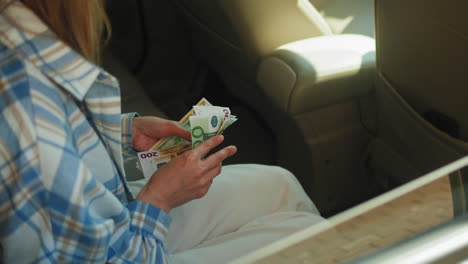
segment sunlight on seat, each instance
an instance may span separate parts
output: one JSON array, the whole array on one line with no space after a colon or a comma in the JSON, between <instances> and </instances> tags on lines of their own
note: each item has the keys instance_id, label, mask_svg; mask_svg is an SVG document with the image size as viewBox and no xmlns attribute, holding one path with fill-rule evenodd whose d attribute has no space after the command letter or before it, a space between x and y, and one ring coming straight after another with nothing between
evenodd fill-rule
<instances>
[{"instance_id":1,"label":"sunlight on seat","mask_svg":"<svg viewBox=\"0 0 468 264\"><path fill-rule=\"evenodd\" d=\"M278 50L282 50L296 54L302 58L302 63L306 63L312 66L315 72L317 81L332 79L338 76L342 77L354 75L361 71L363 65L363 61L365 55L374 50L375 42L371 39L356 35L339 35L334 36L326 36L308 39L287 44L279 47Z\"/></svg>"},{"instance_id":2,"label":"sunlight on seat","mask_svg":"<svg viewBox=\"0 0 468 264\"><path fill-rule=\"evenodd\" d=\"M331 35L333 34L329 26L318 11L313 7L309 0L298 0L297 5L298 9L311 21L315 24L323 31L324 35Z\"/></svg>"},{"instance_id":3,"label":"sunlight on seat","mask_svg":"<svg viewBox=\"0 0 468 264\"><path fill-rule=\"evenodd\" d=\"M331 17L327 17L327 21L331 28L333 28L337 31L340 32L344 32L347 27L352 23L355 18L354 16L348 16L344 18ZM320 12L320 14L324 17L326 17L326 14L324 12Z\"/></svg>"}]
</instances>

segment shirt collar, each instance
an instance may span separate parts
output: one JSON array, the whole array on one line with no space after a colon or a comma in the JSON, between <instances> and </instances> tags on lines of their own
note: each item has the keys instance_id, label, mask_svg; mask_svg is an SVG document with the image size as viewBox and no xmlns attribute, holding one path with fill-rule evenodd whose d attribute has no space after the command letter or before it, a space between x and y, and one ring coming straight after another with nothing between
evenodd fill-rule
<instances>
[{"instance_id":1,"label":"shirt collar","mask_svg":"<svg viewBox=\"0 0 468 264\"><path fill-rule=\"evenodd\" d=\"M15 51L21 56L33 64L47 76L74 96L79 100L83 100L86 94L96 79L101 74L108 75L95 65L88 61L64 43L29 9L19 1L14 1L8 0L6 5L8 5L0 15L0 43Z\"/></svg>"}]
</instances>

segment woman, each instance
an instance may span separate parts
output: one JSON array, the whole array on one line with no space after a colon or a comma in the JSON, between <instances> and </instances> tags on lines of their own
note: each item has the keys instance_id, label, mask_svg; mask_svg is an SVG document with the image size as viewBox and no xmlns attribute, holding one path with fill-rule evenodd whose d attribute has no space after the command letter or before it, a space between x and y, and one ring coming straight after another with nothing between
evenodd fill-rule
<instances>
[{"instance_id":1,"label":"woman","mask_svg":"<svg viewBox=\"0 0 468 264\"><path fill-rule=\"evenodd\" d=\"M226 147L205 158L208 152L224 140L222 136L213 137L159 169L134 197L130 191L122 164L122 150L128 156L147 149L159 138L174 135L190 140L190 134L175 122L154 117L140 117L135 113L121 115L118 83L112 76L98 67L102 31L109 28L101 0L52 0L1 0L0 20L0 240L4 263L57 262L203 263L223 263L321 220L315 207L292 175L284 169L257 165L225 166L221 175L222 161L237 152L235 146Z\"/></svg>"}]
</instances>

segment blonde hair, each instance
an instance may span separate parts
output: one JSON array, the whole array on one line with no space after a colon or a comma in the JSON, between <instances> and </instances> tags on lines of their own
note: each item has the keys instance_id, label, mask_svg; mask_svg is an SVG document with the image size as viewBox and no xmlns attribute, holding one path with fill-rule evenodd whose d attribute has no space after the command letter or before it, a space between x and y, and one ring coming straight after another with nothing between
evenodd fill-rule
<instances>
[{"instance_id":1,"label":"blonde hair","mask_svg":"<svg viewBox=\"0 0 468 264\"><path fill-rule=\"evenodd\" d=\"M104 0L21 0L25 5L35 12L35 14L55 32L59 38L87 59L95 63L99 64L103 44L103 40L107 41L110 37L111 29L109 20L105 11ZM103 33L107 34L103 39Z\"/></svg>"}]
</instances>

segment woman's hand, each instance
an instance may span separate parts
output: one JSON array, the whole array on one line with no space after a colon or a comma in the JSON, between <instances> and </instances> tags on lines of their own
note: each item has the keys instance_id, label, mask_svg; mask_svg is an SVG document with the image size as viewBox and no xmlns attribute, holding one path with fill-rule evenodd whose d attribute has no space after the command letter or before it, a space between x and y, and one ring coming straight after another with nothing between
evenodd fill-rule
<instances>
[{"instance_id":1,"label":"woman's hand","mask_svg":"<svg viewBox=\"0 0 468 264\"><path fill-rule=\"evenodd\" d=\"M209 151L220 144L224 140L224 136L215 136L205 141L192 150L186 152L180 156L172 160L154 173L148 183L141 190L136 199L150 203L165 211L167 213L174 208L195 199L203 197L208 191L214 178L221 172L222 164L223 160L236 153L237 149L235 146L226 147L205 158Z\"/></svg>"},{"instance_id":2,"label":"woman's hand","mask_svg":"<svg viewBox=\"0 0 468 264\"><path fill-rule=\"evenodd\" d=\"M164 119L156 117L146 116L144 117L135 117L132 121L132 144L134 149L138 151L146 151L151 147L161 138L172 136L178 136L187 140L191 142L191 136L190 132L182 128L177 122Z\"/></svg>"}]
</instances>

